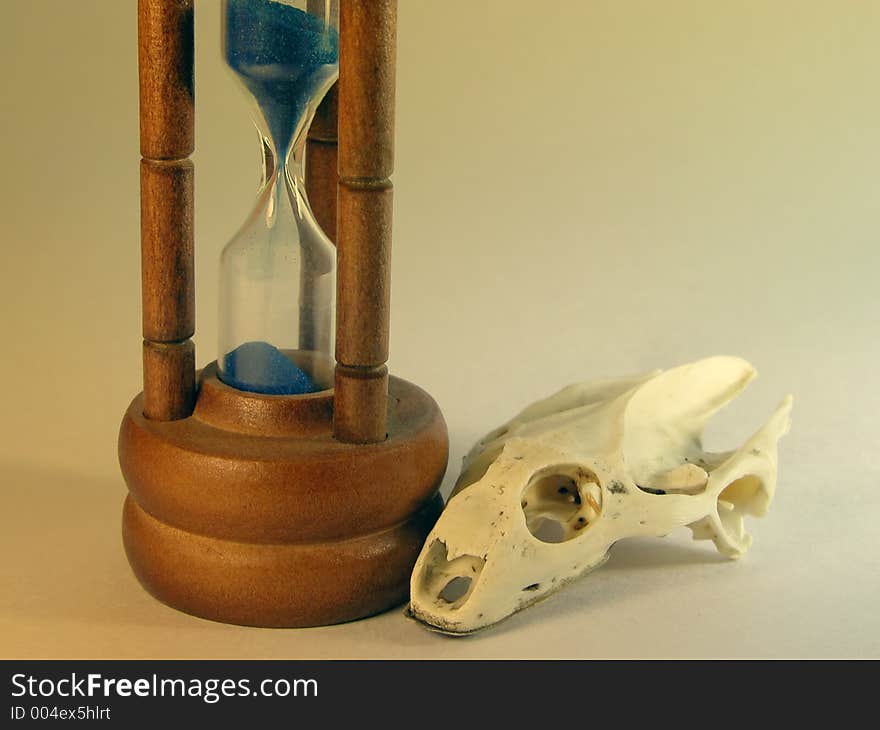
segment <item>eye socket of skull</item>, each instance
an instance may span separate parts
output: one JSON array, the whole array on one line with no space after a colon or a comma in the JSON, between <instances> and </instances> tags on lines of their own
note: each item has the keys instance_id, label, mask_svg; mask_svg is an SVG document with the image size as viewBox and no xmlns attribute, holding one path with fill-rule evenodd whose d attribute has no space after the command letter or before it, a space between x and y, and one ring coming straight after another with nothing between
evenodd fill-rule
<instances>
[{"instance_id":1,"label":"eye socket of skull","mask_svg":"<svg viewBox=\"0 0 880 730\"><path fill-rule=\"evenodd\" d=\"M559 465L536 472L528 482L522 494L521 503L529 532L541 542L554 543L564 542L576 537L598 519L602 509L602 491L598 477L591 471L577 465Z\"/></svg>"}]
</instances>

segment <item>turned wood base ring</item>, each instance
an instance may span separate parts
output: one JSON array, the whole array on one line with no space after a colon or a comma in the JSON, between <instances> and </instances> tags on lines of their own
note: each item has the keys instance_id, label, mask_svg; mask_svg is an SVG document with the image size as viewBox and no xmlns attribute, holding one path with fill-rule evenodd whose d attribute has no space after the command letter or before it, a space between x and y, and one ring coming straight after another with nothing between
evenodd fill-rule
<instances>
[{"instance_id":1,"label":"turned wood base ring","mask_svg":"<svg viewBox=\"0 0 880 730\"><path fill-rule=\"evenodd\" d=\"M130 491L123 513L123 539L135 575L152 595L174 608L212 620L253 626L294 627L339 623L378 613L407 600L410 573L423 543L443 507L437 491L447 466L448 444L445 422L434 400L419 388L395 377L389 379L388 438L379 444L345 445L332 439L332 390L303 396L266 396L238 391L218 381L214 363L202 372L195 412L190 418L167 422L151 421L143 416L142 394L135 398L122 421L119 443L120 464Z\"/></svg>"}]
</instances>

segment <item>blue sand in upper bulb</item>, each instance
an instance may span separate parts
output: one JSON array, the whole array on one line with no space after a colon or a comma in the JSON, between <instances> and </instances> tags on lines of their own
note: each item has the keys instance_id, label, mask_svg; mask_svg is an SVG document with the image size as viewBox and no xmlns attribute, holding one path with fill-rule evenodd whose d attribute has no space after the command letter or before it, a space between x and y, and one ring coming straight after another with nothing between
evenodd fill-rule
<instances>
[{"instance_id":1,"label":"blue sand in upper bulb","mask_svg":"<svg viewBox=\"0 0 880 730\"><path fill-rule=\"evenodd\" d=\"M226 28L224 52L227 63L253 95L263 114L279 155L283 156L288 150L297 124L301 119L310 100L330 78L338 61L338 33L319 17L273 0L228 0L226 7Z\"/></svg>"},{"instance_id":2,"label":"blue sand in upper bulb","mask_svg":"<svg viewBox=\"0 0 880 730\"><path fill-rule=\"evenodd\" d=\"M266 342L252 341L241 345L234 350L225 355L221 380L232 387L245 391L274 395L294 395L314 392L319 389L310 377L278 349Z\"/></svg>"}]
</instances>

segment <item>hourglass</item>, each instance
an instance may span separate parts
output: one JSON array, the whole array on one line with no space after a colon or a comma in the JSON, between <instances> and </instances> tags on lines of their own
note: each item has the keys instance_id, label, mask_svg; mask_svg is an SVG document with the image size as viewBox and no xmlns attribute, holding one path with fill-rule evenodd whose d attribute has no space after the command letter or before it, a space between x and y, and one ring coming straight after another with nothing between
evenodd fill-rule
<instances>
[{"instance_id":1,"label":"hourglass","mask_svg":"<svg viewBox=\"0 0 880 730\"><path fill-rule=\"evenodd\" d=\"M443 505L437 491L447 464L448 442L443 416L429 394L387 372L396 0L223 0L223 59L251 100L263 154L263 176L255 208L220 256L219 356L197 373L194 349L193 212L193 0L139 0L139 32L144 388L124 415L119 438L120 464L129 489L123 513L123 544L135 574L149 592L172 607L210 619L259 626L305 626L342 622L376 613L406 600L409 575L422 544Z\"/></svg>"}]
</instances>

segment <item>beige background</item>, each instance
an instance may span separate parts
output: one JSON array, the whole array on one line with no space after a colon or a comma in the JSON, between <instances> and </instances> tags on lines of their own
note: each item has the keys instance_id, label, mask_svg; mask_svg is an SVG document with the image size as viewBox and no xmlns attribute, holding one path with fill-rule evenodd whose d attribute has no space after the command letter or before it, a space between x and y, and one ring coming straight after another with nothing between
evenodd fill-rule
<instances>
[{"instance_id":1,"label":"beige background","mask_svg":"<svg viewBox=\"0 0 880 730\"><path fill-rule=\"evenodd\" d=\"M0 444L0 657L342 657L879 656L880 648L878 409L878 211L880 207L880 2L848 0L518 2L511 0L400 0L392 370L427 387L447 414L453 452L447 488L472 441L530 401L577 379L647 370L721 352L744 355L763 375L710 429L708 446L729 446L750 432L786 391L796 394L793 431L782 444L778 495L767 519L749 524L756 543L744 560L730 564L683 531L665 539L620 543L603 569L483 636L455 641L428 634L395 612L353 624L314 630L275 631L227 627L178 614L148 598L128 571L118 535L124 487L114 456L117 424L140 379L135 0L4 0L0 5L0 202L3 418ZM219 59L219 1L198 0L198 122L197 187L198 357L202 363L214 358L218 251L249 211L258 177L258 150L244 103Z\"/></svg>"}]
</instances>

